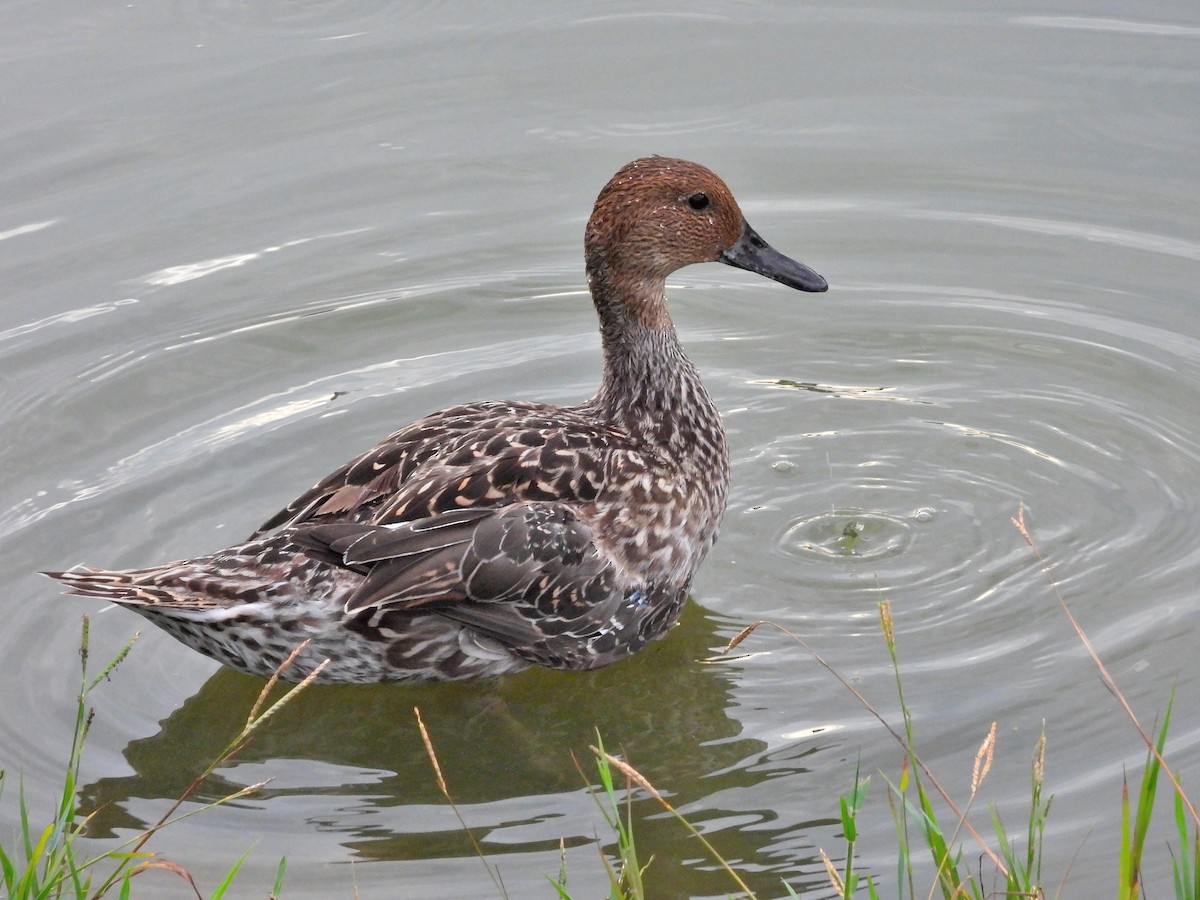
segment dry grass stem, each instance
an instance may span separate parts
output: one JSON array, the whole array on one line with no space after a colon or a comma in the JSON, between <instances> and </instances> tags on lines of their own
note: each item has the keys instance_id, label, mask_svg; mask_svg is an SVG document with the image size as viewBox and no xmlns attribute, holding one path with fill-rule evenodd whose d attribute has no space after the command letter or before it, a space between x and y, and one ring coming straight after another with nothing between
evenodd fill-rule
<instances>
[{"instance_id":1,"label":"dry grass stem","mask_svg":"<svg viewBox=\"0 0 1200 900\"><path fill-rule=\"evenodd\" d=\"M484 866L490 878L502 897L507 900L508 896L498 870L489 863L473 832L468 826L460 810L451 796L430 736L418 707L414 707L414 713L426 752L432 766L439 789L456 817L462 829L467 836L476 855Z\"/></svg>"},{"instance_id":2,"label":"dry grass stem","mask_svg":"<svg viewBox=\"0 0 1200 900\"><path fill-rule=\"evenodd\" d=\"M1190 799L1185 793L1177 776L1158 750L1153 739L1141 725L1136 715L1104 664L1087 635L1071 611L1042 553L1031 537L1025 523L1023 501L1019 505L1018 514L1011 521L1041 563L1043 571L1061 608L1099 671L1102 682L1118 702L1138 733L1169 779L1196 826L1200 829L1200 815Z\"/></svg>"},{"instance_id":3,"label":"dry grass stem","mask_svg":"<svg viewBox=\"0 0 1200 900\"><path fill-rule=\"evenodd\" d=\"M330 663L330 659L326 658L319 663L314 669L299 682L282 696L255 720L248 724L248 734L259 727L267 720L276 714L295 697L314 682L320 674ZM267 686L259 697L265 697L271 688Z\"/></svg>"},{"instance_id":4,"label":"dry grass stem","mask_svg":"<svg viewBox=\"0 0 1200 900\"><path fill-rule=\"evenodd\" d=\"M431 762L440 791L449 799L449 792L437 757L427 730L418 707L414 707L414 712L417 722L419 731L428 756Z\"/></svg>"},{"instance_id":5,"label":"dry grass stem","mask_svg":"<svg viewBox=\"0 0 1200 900\"><path fill-rule=\"evenodd\" d=\"M290 667L298 656L312 642L307 639L296 646L269 678L252 706L247 719L247 725L253 723L262 705L272 689L278 682L280 675ZM324 663L318 669L323 667Z\"/></svg>"},{"instance_id":6,"label":"dry grass stem","mask_svg":"<svg viewBox=\"0 0 1200 900\"><path fill-rule=\"evenodd\" d=\"M138 864L131 872L131 876L153 869L162 869L177 875L189 883L198 900L204 900L190 872L181 865L165 859L155 859Z\"/></svg>"},{"instance_id":7,"label":"dry grass stem","mask_svg":"<svg viewBox=\"0 0 1200 900\"><path fill-rule=\"evenodd\" d=\"M661 794L646 777L627 762L595 746L589 746L590 751L598 758L602 758L612 767L624 775L629 781L638 785L657 801L665 810L673 815L703 846L710 855L732 879L747 896L753 898L755 895L729 863L713 846L688 819L678 812Z\"/></svg>"},{"instance_id":8,"label":"dry grass stem","mask_svg":"<svg viewBox=\"0 0 1200 900\"><path fill-rule=\"evenodd\" d=\"M768 626L777 630L793 640L809 653L815 660L841 683L911 756L945 803L1001 873L1006 877L1009 871L1001 859L961 812L931 770L917 755L906 739L889 723L882 716L865 697L852 685L827 661L800 637L785 627L767 620L759 620L744 628L723 650L725 654L760 627Z\"/></svg>"},{"instance_id":9,"label":"dry grass stem","mask_svg":"<svg viewBox=\"0 0 1200 900\"><path fill-rule=\"evenodd\" d=\"M267 681L257 697L245 726L216 758L195 778L155 824L142 833L132 847L129 855L136 855L158 831L167 825L188 817L193 813L175 816L180 808L215 770L238 754L250 741L255 730L312 683L330 661L325 659L304 679L268 708L259 714L272 688L278 681L279 674L287 668L307 645L306 641L301 643L277 669ZM242 798L259 790L271 781L268 780L244 787L218 800L207 804L194 812ZM105 884L99 893L106 891L110 885Z\"/></svg>"}]
</instances>

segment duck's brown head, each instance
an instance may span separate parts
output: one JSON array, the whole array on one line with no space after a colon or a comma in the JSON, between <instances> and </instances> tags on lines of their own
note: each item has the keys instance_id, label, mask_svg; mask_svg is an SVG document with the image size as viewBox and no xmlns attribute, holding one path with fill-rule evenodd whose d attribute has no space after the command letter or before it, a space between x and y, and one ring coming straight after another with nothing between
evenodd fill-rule
<instances>
[{"instance_id":1,"label":"duck's brown head","mask_svg":"<svg viewBox=\"0 0 1200 900\"><path fill-rule=\"evenodd\" d=\"M696 163L664 157L650 157L630 162L618 171L599 194L585 234L585 252L589 275L600 276L629 291L657 286L671 273L693 263L718 261L754 272L802 291L827 291L827 282L812 269L775 251L748 225L728 187L714 172Z\"/></svg>"}]
</instances>

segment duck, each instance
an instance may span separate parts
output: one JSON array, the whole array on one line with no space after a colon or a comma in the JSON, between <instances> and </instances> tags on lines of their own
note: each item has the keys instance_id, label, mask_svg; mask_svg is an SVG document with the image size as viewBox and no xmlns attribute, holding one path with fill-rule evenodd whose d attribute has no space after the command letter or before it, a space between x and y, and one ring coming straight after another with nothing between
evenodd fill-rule
<instances>
[{"instance_id":1,"label":"duck","mask_svg":"<svg viewBox=\"0 0 1200 900\"><path fill-rule=\"evenodd\" d=\"M652 156L624 164L599 192L584 235L586 279L599 322L603 367L597 393L574 407L516 400L472 402L436 411L401 428L324 478L266 521L243 542L205 556L137 569L107 570L90 566L46 573L76 595L104 599L138 613L179 641L226 666L254 676L356 683L415 683L493 678L535 667L579 671L595 669L629 657L669 632L680 616L697 570L715 543L727 500L731 460L721 417L677 335L664 295L667 276L688 265L715 261L757 274L799 291L824 293L829 285L816 271L774 249L747 222L728 186L710 168L680 159Z\"/></svg>"}]
</instances>

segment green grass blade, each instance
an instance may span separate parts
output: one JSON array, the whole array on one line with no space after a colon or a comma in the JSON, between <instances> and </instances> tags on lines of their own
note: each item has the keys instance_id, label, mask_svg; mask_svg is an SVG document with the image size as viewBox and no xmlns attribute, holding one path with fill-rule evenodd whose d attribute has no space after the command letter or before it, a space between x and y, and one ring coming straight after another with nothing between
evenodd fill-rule
<instances>
[{"instance_id":1,"label":"green grass blade","mask_svg":"<svg viewBox=\"0 0 1200 900\"><path fill-rule=\"evenodd\" d=\"M1132 851L1130 835L1131 834L1129 793L1127 781L1123 780L1121 800L1121 829L1120 850L1118 862L1118 900L1129 900L1131 888L1131 859Z\"/></svg>"},{"instance_id":2,"label":"green grass blade","mask_svg":"<svg viewBox=\"0 0 1200 900\"><path fill-rule=\"evenodd\" d=\"M0 873L4 879L3 883L6 890L11 894L15 877L15 866L4 851L2 846L0 846Z\"/></svg>"},{"instance_id":3,"label":"green grass blade","mask_svg":"<svg viewBox=\"0 0 1200 900\"><path fill-rule=\"evenodd\" d=\"M559 852L560 860L559 871L556 879L549 876L545 876L549 882L554 888L558 896L559 900L573 900L567 890L567 869L565 840L560 838L559 845Z\"/></svg>"},{"instance_id":4,"label":"green grass blade","mask_svg":"<svg viewBox=\"0 0 1200 900\"><path fill-rule=\"evenodd\" d=\"M1016 861L1011 843L998 810L992 805L990 809L994 832L996 835L1002 857L1008 865L1010 875L1019 868Z\"/></svg>"},{"instance_id":5,"label":"green grass blade","mask_svg":"<svg viewBox=\"0 0 1200 900\"><path fill-rule=\"evenodd\" d=\"M951 848L947 845L944 833L938 823L929 797L920 781L914 777L922 815L921 820L924 830L926 840L931 852L945 900L954 900L961 880L957 870L957 856L951 854Z\"/></svg>"},{"instance_id":6,"label":"green grass blade","mask_svg":"<svg viewBox=\"0 0 1200 900\"><path fill-rule=\"evenodd\" d=\"M287 862L287 857L282 857L278 867L270 896L270 900L278 900L282 892L286 872Z\"/></svg>"},{"instance_id":7,"label":"green grass blade","mask_svg":"<svg viewBox=\"0 0 1200 900\"><path fill-rule=\"evenodd\" d=\"M915 896L908 838L908 820L907 811L903 801L903 787L906 783L905 772L902 772L901 785L899 789L884 777L885 784L889 787L887 798L890 813L893 819L897 842L897 857L896 880L898 898L903 898L903 885L908 884L910 898ZM902 801L899 805L896 801L897 797Z\"/></svg>"},{"instance_id":8,"label":"green grass blade","mask_svg":"<svg viewBox=\"0 0 1200 900\"><path fill-rule=\"evenodd\" d=\"M857 765L854 780L850 792L839 797L839 809L843 835L846 842L846 852L842 880L844 898L853 898L860 878L854 870L855 846L857 839L857 827L856 818L859 811L865 803L870 779L861 777L861 770Z\"/></svg>"},{"instance_id":9,"label":"green grass blade","mask_svg":"<svg viewBox=\"0 0 1200 900\"><path fill-rule=\"evenodd\" d=\"M1192 874L1188 882L1190 889L1187 894L1187 900L1198 900L1200 896L1200 828L1196 828L1193 832L1193 839L1190 845L1184 845L1181 852L1190 857L1190 863Z\"/></svg>"},{"instance_id":10,"label":"green grass blade","mask_svg":"<svg viewBox=\"0 0 1200 900\"><path fill-rule=\"evenodd\" d=\"M994 832L1008 870L1006 881L1006 895L1011 896L1040 896L1036 884L1031 875L1031 863L1019 859L998 811L993 805L990 809Z\"/></svg>"},{"instance_id":11,"label":"green grass blade","mask_svg":"<svg viewBox=\"0 0 1200 900\"><path fill-rule=\"evenodd\" d=\"M1052 797L1043 802L1042 797L1044 782L1046 743L1045 724L1043 720L1042 728L1036 743L1031 768L1031 790L1030 813L1026 835L1027 843L1024 870L1027 882L1031 882L1030 888L1041 885L1041 872L1042 852L1046 821Z\"/></svg>"},{"instance_id":12,"label":"green grass blade","mask_svg":"<svg viewBox=\"0 0 1200 900\"><path fill-rule=\"evenodd\" d=\"M36 859L39 860L45 856L47 845L53 833L54 829L54 825L48 825L43 831L39 839L34 846L31 855L31 861Z\"/></svg>"},{"instance_id":13,"label":"green grass blade","mask_svg":"<svg viewBox=\"0 0 1200 900\"><path fill-rule=\"evenodd\" d=\"M1123 895L1133 900L1140 895L1140 877L1143 851L1155 800L1158 776L1161 770L1161 758L1170 722L1174 696L1172 690L1155 746L1158 753L1148 752L1138 796L1136 812L1130 832L1127 790L1123 793L1122 850L1121 870Z\"/></svg>"},{"instance_id":14,"label":"green grass blade","mask_svg":"<svg viewBox=\"0 0 1200 900\"><path fill-rule=\"evenodd\" d=\"M1190 846L1186 845L1182 850L1183 853L1189 855L1192 874L1190 881L1190 890L1187 895L1187 900L1198 900L1200 896L1200 828L1196 828L1193 832L1193 840Z\"/></svg>"},{"instance_id":15,"label":"green grass blade","mask_svg":"<svg viewBox=\"0 0 1200 900\"><path fill-rule=\"evenodd\" d=\"M1177 900L1187 900L1187 886L1191 880L1187 821L1185 817L1181 795L1176 791L1174 802L1174 815L1177 834L1179 838L1180 853L1178 859L1173 856L1172 863L1174 889Z\"/></svg>"},{"instance_id":16,"label":"green grass blade","mask_svg":"<svg viewBox=\"0 0 1200 900\"><path fill-rule=\"evenodd\" d=\"M91 876L85 874L77 863L72 841L68 842L64 848L64 858L71 884L77 897L85 897L90 893Z\"/></svg>"},{"instance_id":17,"label":"green grass blade","mask_svg":"<svg viewBox=\"0 0 1200 900\"><path fill-rule=\"evenodd\" d=\"M20 780L18 793L20 832L22 837L27 867L34 858L32 837L28 811L28 806L24 790L23 779Z\"/></svg>"},{"instance_id":18,"label":"green grass blade","mask_svg":"<svg viewBox=\"0 0 1200 900\"><path fill-rule=\"evenodd\" d=\"M845 795L839 798L839 804L840 818L843 831L843 836L847 842L852 844L856 839L856 828L854 819L848 799Z\"/></svg>"},{"instance_id":19,"label":"green grass blade","mask_svg":"<svg viewBox=\"0 0 1200 900\"><path fill-rule=\"evenodd\" d=\"M1183 794L1177 789L1174 800L1174 813L1176 830L1179 840L1179 852L1177 857L1172 851L1172 867L1173 881L1176 900L1200 900L1200 828L1194 828L1190 839L1188 832L1188 819Z\"/></svg>"},{"instance_id":20,"label":"green grass blade","mask_svg":"<svg viewBox=\"0 0 1200 900\"><path fill-rule=\"evenodd\" d=\"M86 819L78 821L77 801L83 750L94 712L87 705L87 695L108 677L127 656L134 642L130 641L91 679L88 675L90 625L85 615L79 648L80 664L75 722L61 783L61 792L54 805L51 821L43 829L35 825L22 782L17 797L19 820L14 839L6 849L0 840L0 899L5 900L58 900L63 897L92 898L106 897L113 888L120 899L132 896L132 876L146 866L130 867L152 855L139 849L162 825L187 817L191 812L171 817L188 796L181 797L158 824L122 844L88 859L75 845L86 826ZM262 714L248 723L243 739L312 680L308 679L292 689ZM211 896L222 900L250 851L240 857ZM282 889L287 859L280 859L271 900L276 900ZM261 786L252 785L213 803L203 805L197 812L243 796ZM0 792L6 784L6 773L0 769ZM228 751L212 764L213 769L228 757ZM101 875L96 866L107 866Z\"/></svg>"},{"instance_id":21,"label":"green grass blade","mask_svg":"<svg viewBox=\"0 0 1200 900\"><path fill-rule=\"evenodd\" d=\"M224 896L241 867L248 857L252 848L245 851L236 861L210 896L210 900L221 900Z\"/></svg>"},{"instance_id":22,"label":"green grass blade","mask_svg":"<svg viewBox=\"0 0 1200 900\"><path fill-rule=\"evenodd\" d=\"M15 865L5 851L2 844L0 844L0 874L3 878L3 884L7 892L11 895L13 885L16 875ZM4 770L0 770L0 799L2 799L5 776Z\"/></svg>"}]
</instances>

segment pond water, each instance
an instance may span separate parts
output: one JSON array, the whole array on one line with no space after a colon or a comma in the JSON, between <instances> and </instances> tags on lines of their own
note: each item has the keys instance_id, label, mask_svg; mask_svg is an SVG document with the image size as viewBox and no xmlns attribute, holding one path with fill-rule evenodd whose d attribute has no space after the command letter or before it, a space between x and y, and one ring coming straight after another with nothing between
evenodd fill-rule
<instances>
[{"instance_id":1,"label":"pond water","mask_svg":"<svg viewBox=\"0 0 1200 900\"><path fill-rule=\"evenodd\" d=\"M725 177L760 234L829 278L829 294L805 296L723 266L694 266L672 279L672 309L684 342L726 418L734 461L730 511L680 627L630 662L585 675L533 671L495 684L311 689L199 792L198 801L269 778L262 794L188 819L160 834L151 846L192 872L206 894L238 855L253 847L234 894L265 897L280 856L289 858L285 897L500 896L436 785L411 712L419 705L461 813L512 897L551 896L562 842L575 896L606 892L600 850L614 842L573 762L601 732L698 824L761 897L828 889L818 849L843 858L836 802L860 769L897 777L902 752L876 720L812 657L777 631L761 630L726 657L720 650L744 625L765 618L801 636L895 724L900 720L876 604L888 597L920 751L954 797L965 804L975 749L997 721L997 756L974 815L986 832L988 801L1020 832L1034 744L1045 722L1050 813L1045 881L1076 897L1108 892L1114 882L1122 770L1138 770L1145 751L1066 620L1040 563L1009 521L1021 508L1051 574L1143 722L1151 726L1177 691L1168 757L1193 785L1200 769L1200 669L1195 661L1200 573L1200 13L1194 3L878 3L580 3L563 12L535 3L144 4L9 3L3 11L0 205L0 579L0 764L13 778L0 806L0 841L15 832L17 774L35 811L50 812L73 724L80 614L92 614L94 659L144 631L131 656L97 692L80 793L98 849L154 821L239 728L261 683L223 670L128 613L60 595L37 571L83 562L118 568L201 554L235 542L318 477L412 418L453 402L493 397L575 402L595 389L600 351L582 273L581 232L597 190L624 161L653 152L696 159ZM729 896L734 885L650 798L632 806L653 897ZM860 859L894 892L894 833L878 773L861 825ZM1153 833L1145 877L1154 897L1171 893L1165 830ZM183 882L159 871L139 877L147 896L190 896Z\"/></svg>"}]
</instances>

